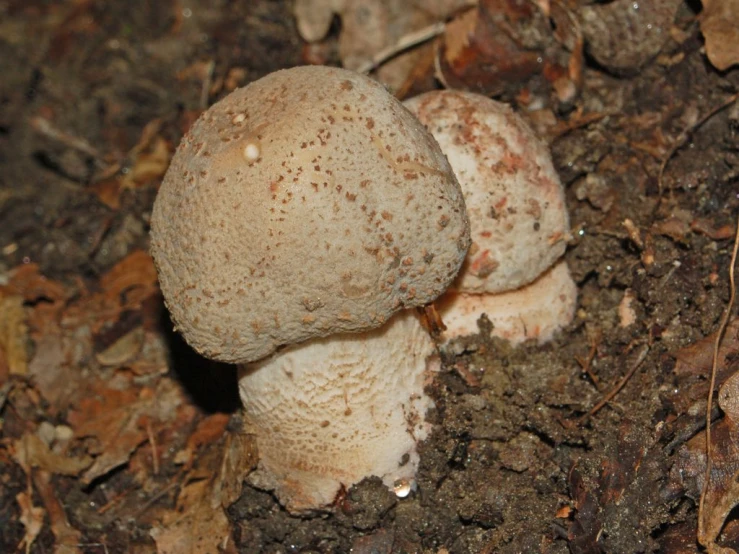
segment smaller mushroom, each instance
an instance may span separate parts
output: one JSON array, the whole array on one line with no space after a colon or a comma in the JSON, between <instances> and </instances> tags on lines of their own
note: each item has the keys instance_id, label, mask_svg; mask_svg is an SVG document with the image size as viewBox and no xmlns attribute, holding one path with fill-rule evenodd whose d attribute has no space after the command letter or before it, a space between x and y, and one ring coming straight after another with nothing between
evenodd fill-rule
<instances>
[{"instance_id":1,"label":"smaller mushroom","mask_svg":"<svg viewBox=\"0 0 739 554\"><path fill-rule=\"evenodd\" d=\"M426 93L406 101L406 105L431 132L446 155L462 187L470 221L472 244L462 270L450 290L439 300L438 307L447 329L444 336L448 339L476 332L478 317L485 312L493 324L493 334L515 343L534 338L542 342L550 340L556 331L569 324L575 312L577 289L563 258L570 227L564 191L545 144L537 138L527 123L508 106L478 94L451 90Z\"/></svg>"}]
</instances>

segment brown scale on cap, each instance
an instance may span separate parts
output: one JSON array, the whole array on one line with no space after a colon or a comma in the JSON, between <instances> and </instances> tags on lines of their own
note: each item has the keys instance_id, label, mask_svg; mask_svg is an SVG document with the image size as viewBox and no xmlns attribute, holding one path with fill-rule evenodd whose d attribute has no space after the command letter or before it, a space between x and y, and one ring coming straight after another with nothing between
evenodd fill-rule
<instances>
[{"instance_id":1,"label":"brown scale on cap","mask_svg":"<svg viewBox=\"0 0 739 554\"><path fill-rule=\"evenodd\" d=\"M441 294L453 280L464 259L469 243L469 229L462 194L447 160L424 127L380 85L366 77L341 69L311 66L275 72L229 95L203 114L180 143L159 192L152 215L152 250L166 302L178 329L195 349L207 356L224 362L245 363L263 358L281 346L339 332L355 332L379 326L399 309L425 305Z\"/></svg>"}]
</instances>

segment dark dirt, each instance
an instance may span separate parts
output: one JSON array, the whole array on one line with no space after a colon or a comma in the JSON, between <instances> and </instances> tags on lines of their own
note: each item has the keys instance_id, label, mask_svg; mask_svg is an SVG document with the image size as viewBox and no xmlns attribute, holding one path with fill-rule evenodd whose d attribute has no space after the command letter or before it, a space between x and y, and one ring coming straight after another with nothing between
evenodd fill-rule
<instances>
[{"instance_id":1,"label":"dark dirt","mask_svg":"<svg viewBox=\"0 0 739 554\"><path fill-rule=\"evenodd\" d=\"M715 231L735 224L739 214L739 115L735 106L717 112L687 136L683 133L739 89L739 71L716 72L705 59L693 3L681 6L677 23L685 40L669 40L656 59L630 74L610 74L593 61L587 71L579 106L607 116L557 137L552 143L555 164L567 188L574 236L566 256L581 292L576 320L550 344L518 347L478 336L461 340L444 355L444 367L433 386L435 432L423 446L417 492L400 501L372 478L351 489L334 513L302 518L290 517L268 493L247 487L228 513L238 552L469 553L473 552L628 553L663 551L695 552L696 500L669 478L675 459L674 407L667 399L679 384L673 370L677 350L714 332L729 298L728 270L733 235ZM147 125L156 120L171 152L195 115L227 92L229 78L242 85L276 69L302 63L303 46L293 26L289 3L274 0L125 2L12 0L0 4L0 276L20 263L37 262L46 276L69 284L81 279L92 287L99 275L136 248L147 248L148 218L159 181L139 183L121 191L117 207L101 201L99 183L131 168L133 151ZM88 507L99 501L101 486L124 491L129 483L124 467L84 487L71 478L55 477L57 494L83 544L107 545L105 552L155 552L149 528L132 517L94 520ZM209 366L169 332L165 320L160 331L171 347L171 371L190 392L194 403L208 412L235 412L235 396L214 402L211 392L227 388L234 372L218 366L206 392L194 367ZM7 457L0 463L0 551L14 552L24 533L14 496L25 487L25 474ZM589 411L638 362L637 368L621 393L591 417ZM618 310L625 294L632 294L636 323L621 328ZM55 539L46 523L30 552L52 552ZM660 165L675 144L683 144L670 156L660 183ZM641 233L637 241L623 224L628 218ZM38 117L52 122L55 132L39 127ZM596 384L577 360L588 360ZM141 489L138 506L153 500ZM84 552L103 552L98 545L83 548ZM171 494L158 502L173 503Z\"/></svg>"}]
</instances>

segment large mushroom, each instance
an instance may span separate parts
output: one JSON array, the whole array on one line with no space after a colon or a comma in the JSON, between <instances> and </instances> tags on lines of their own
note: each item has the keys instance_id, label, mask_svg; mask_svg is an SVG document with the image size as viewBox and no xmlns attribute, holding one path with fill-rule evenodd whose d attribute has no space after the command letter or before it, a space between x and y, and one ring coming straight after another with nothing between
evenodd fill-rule
<instances>
[{"instance_id":1,"label":"large mushroom","mask_svg":"<svg viewBox=\"0 0 739 554\"><path fill-rule=\"evenodd\" d=\"M278 71L230 94L201 115L179 145L156 199L151 220L151 247L165 300L175 325L191 346L207 357L240 365L239 388L245 404L246 431L255 434L261 462L251 481L274 491L287 508L295 512L325 507L339 490L374 474L402 494L410 487L417 463L416 442L425 436L424 414L431 402L422 389L434 345L413 313L393 314L407 308L423 306L438 297L456 276L469 247L469 229L462 193L447 160L425 128L377 82L348 70L311 66Z\"/></svg>"},{"instance_id":2,"label":"large mushroom","mask_svg":"<svg viewBox=\"0 0 739 554\"><path fill-rule=\"evenodd\" d=\"M547 147L535 134L526 122L507 105L475 93L451 90L431 91L408 100L404 103L431 132L448 158L463 190L471 226L472 244L460 275L437 305L447 329L445 335L447 339L476 332L479 316L485 313L493 324L492 333L515 344L530 339L545 342L572 320L576 305L577 289L563 256L570 230L564 192Z\"/></svg>"}]
</instances>

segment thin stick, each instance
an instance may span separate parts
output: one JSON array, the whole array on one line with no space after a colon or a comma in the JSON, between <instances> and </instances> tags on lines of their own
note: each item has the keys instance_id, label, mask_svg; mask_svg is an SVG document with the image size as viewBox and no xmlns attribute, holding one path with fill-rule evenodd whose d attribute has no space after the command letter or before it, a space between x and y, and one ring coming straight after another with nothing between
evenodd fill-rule
<instances>
[{"instance_id":1,"label":"thin stick","mask_svg":"<svg viewBox=\"0 0 739 554\"><path fill-rule=\"evenodd\" d=\"M710 383L706 411L706 467L703 487L699 503L698 524L698 540L702 545L703 531L703 522L704 504L708 489L712 467L711 414L713 399L713 391L715 387L718 363L720 345L728 324L736 297L735 267L739 250L739 218L737 224L733 249L729 270L730 292L730 298L717 332L714 347Z\"/></svg>"},{"instance_id":2,"label":"thin stick","mask_svg":"<svg viewBox=\"0 0 739 554\"><path fill-rule=\"evenodd\" d=\"M367 73L375 69L390 59L402 52L436 37L442 33L446 26L444 22L438 22L421 29L407 34L402 37L394 44L383 49L372 57L372 59L359 67L356 71L360 73Z\"/></svg>"},{"instance_id":3,"label":"thin stick","mask_svg":"<svg viewBox=\"0 0 739 554\"><path fill-rule=\"evenodd\" d=\"M154 474L157 475L159 474L159 460L158 451L155 434L154 433L150 421L148 421L146 426L149 442L152 448L153 470Z\"/></svg>"},{"instance_id":4,"label":"thin stick","mask_svg":"<svg viewBox=\"0 0 739 554\"><path fill-rule=\"evenodd\" d=\"M644 345L632 366L615 387L606 394L601 401L596 404L586 415L582 417L580 421L581 423L586 419L594 415L612 399L616 396L634 374L641 365L646 357L650 349L649 345Z\"/></svg>"},{"instance_id":5,"label":"thin stick","mask_svg":"<svg viewBox=\"0 0 739 554\"><path fill-rule=\"evenodd\" d=\"M687 141L690 135L702 126L707 121L717 113L724 109L739 99L739 93L735 93L719 105L712 109L691 126L683 131L667 154L663 159L660 165L657 181L658 187L658 197L661 202L663 190L663 177L666 167L677 151L681 149Z\"/></svg>"}]
</instances>

